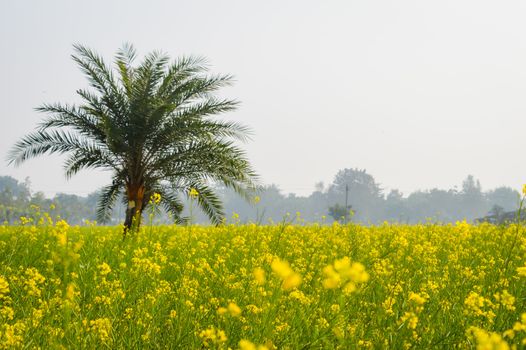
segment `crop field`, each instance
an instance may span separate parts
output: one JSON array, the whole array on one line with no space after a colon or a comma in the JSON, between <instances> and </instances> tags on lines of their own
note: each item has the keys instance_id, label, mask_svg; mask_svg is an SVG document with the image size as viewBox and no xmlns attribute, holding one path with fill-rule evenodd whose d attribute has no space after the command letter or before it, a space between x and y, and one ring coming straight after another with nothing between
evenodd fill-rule
<instances>
[{"instance_id":1,"label":"crop field","mask_svg":"<svg viewBox=\"0 0 526 350\"><path fill-rule=\"evenodd\" d=\"M367 227L356 225L296 225L286 224L267 226L231 224L215 227L197 226L143 226L140 232L123 239L121 227L71 227L63 221L38 225L0 226L0 348L84 348L283 349L360 348L429 349L436 348L491 349L526 348L526 229L520 225L497 226L485 224L475 226L462 222L452 225L386 225Z\"/></svg>"}]
</instances>

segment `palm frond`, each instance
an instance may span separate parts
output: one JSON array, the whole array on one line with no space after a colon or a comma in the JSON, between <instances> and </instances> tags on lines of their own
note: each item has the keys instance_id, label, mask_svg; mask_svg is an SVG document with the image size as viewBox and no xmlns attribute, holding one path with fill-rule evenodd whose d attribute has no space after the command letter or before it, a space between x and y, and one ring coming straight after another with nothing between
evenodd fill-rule
<instances>
[{"instance_id":1,"label":"palm frond","mask_svg":"<svg viewBox=\"0 0 526 350\"><path fill-rule=\"evenodd\" d=\"M99 199L97 207L97 220L103 223L107 222L110 219L113 206L121 190L123 183L116 178L111 185L105 186L102 190Z\"/></svg>"},{"instance_id":2,"label":"palm frond","mask_svg":"<svg viewBox=\"0 0 526 350\"><path fill-rule=\"evenodd\" d=\"M221 200L213 190L208 186L202 183L193 183L188 187L197 189L198 195L196 198L197 203L213 224L218 225L221 223L224 217L224 212Z\"/></svg>"},{"instance_id":3,"label":"palm frond","mask_svg":"<svg viewBox=\"0 0 526 350\"><path fill-rule=\"evenodd\" d=\"M120 72L120 78L125 90L128 97L130 98L133 85L133 78L134 70L132 66L137 54L135 48L130 43L125 43L122 48L118 50L115 62Z\"/></svg>"},{"instance_id":4,"label":"palm frond","mask_svg":"<svg viewBox=\"0 0 526 350\"><path fill-rule=\"evenodd\" d=\"M110 152L107 152L100 149L94 149L91 148L87 149L78 149L71 154L66 160L64 165L65 175L68 180L70 178L81 170L86 169L104 168L112 170L120 171L118 163Z\"/></svg>"},{"instance_id":5,"label":"palm frond","mask_svg":"<svg viewBox=\"0 0 526 350\"><path fill-rule=\"evenodd\" d=\"M194 103L188 106L182 107L176 110L176 112L173 117L175 119L183 120L200 118L212 115L216 115L235 110L238 106L239 102L233 100L225 99L218 99L211 97L205 100Z\"/></svg>"},{"instance_id":6,"label":"palm frond","mask_svg":"<svg viewBox=\"0 0 526 350\"><path fill-rule=\"evenodd\" d=\"M18 165L27 160L47 153L55 153L62 154L79 150L104 151L104 145L99 144L89 139L83 138L78 135L73 134L67 131L59 130L47 130L43 131L38 131L27 135L17 142L8 154L8 163Z\"/></svg>"},{"instance_id":7,"label":"palm frond","mask_svg":"<svg viewBox=\"0 0 526 350\"><path fill-rule=\"evenodd\" d=\"M179 197L174 191L164 188L157 191L161 196L161 204L166 211L172 214L175 222L178 223L183 223L187 221L187 219L181 215L184 207L183 203Z\"/></svg>"},{"instance_id":8,"label":"palm frond","mask_svg":"<svg viewBox=\"0 0 526 350\"><path fill-rule=\"evenodd\" d=\"M152 52L146 56L143 62L135 71L136 76L134 86L136 94L134 98L140 101L147 97L153 97L155 94L154 88L158 85L164 76L166 66L169 60L168 56L159 52Z\"/></svg>"},{"instance_id":9,"label":"palm frond","mask_svg":"<svg viewBox=\"0 0 526 350\"><path fill-rule=\"evenodd\" d=\"M91 50L81 45L73 45L78 55L72 55L72 59L76 62L84 73L90 83L90 85L100 93L101 97L101 101L112 114L117 117L121 117L125 113L126 105L126 100L118 86L110 67L105 64L102 58Z\"/></svg>"},{"instance_id":10,"label":"palm frond","mask_svg":"<svg viewBox=\"0 0 526 350\"><path fill-rule=\"evenodd\" d=\"M208 98L212 92L216 91L222 87L231 85L233 78L229 75L221 75L223 76L207 77L195 77L188 79L182 83L175 86L174 88L166 98L166 100L177 104L181 106L194 102L195 102L201 98Z\"/></svg>"},{"instance_id":11,"label":"palm frond","mask_svg":"<svg viewBox=\"0 0 526 350\"><path fill-rule=\"evenodd\" d=\"M195 76L205 73L208 69L206 59L202 57L192 56L183 56L170 65L167 73L158 89L158 97L164 100L171 95L174 90L177 86L181 85L189 79Z\"/></svg>"},{"instance_id":12,"label":"palm frond","mask_svg":"<svg viewBox=\"0 0 526 350\"><path fill-rule=\"evenodd\" d=\"M45 104L36 108L37 112L44 112L52 115L39 124L39 129L43 131L50 128L71 128L85 136L94 138L100 142L104 142L106 137L104 130L102 129L94 116L74 106L63 105L59 104Z\"/></svg>"},{"instance_id":13,"label":"palm frond","mask_svg":"<svg viewBox=\"0 0 526 350\"><path fill-rule=\"evenodd\" d=\"M165 119L165 123L159 125L155 133L146 142L149 148L155 153L164 149L160 146L172 144L174 142L186 142L200 138L218 137L229 138L233 138L243 142L248 140L250 133L250 129L236 122L227 122L207 120L205 117L219 114L234 110L237 106L238 102L230 100L217 100L212 98L197 104L184 108L175 109L176 105L166 106L166 111L171 113L170 109L174 110L174 114ZM162 109L153 113L163 113Z\"/></svg>"}]
</instances>

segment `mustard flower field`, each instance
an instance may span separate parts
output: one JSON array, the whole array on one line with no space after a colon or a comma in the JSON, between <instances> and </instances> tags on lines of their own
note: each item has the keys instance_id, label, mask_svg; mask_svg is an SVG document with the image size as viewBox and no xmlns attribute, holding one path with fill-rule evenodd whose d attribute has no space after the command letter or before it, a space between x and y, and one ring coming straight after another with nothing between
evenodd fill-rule
<instances>
[{"instance_id":1,"label":"mustard flower field","mask_svg":"<svg viewBox=\"0 0 526 350\"><path fill-rule=\"evenodd\" d=\"M140 232L123 240L121 227L71 227L63 221L38 225L0 226L0 348L82 349L156 348L189 349L365 349L369 348L418 349L450 348L469 349L520 349L526 347L526 229L520 225L497 226L486 224L475 226L463 222L452 225L387 225L367 227L356 225L278 225L267 226L230 224L217 227L189 226L144 226Z\"/></svg>"}]
</instances>

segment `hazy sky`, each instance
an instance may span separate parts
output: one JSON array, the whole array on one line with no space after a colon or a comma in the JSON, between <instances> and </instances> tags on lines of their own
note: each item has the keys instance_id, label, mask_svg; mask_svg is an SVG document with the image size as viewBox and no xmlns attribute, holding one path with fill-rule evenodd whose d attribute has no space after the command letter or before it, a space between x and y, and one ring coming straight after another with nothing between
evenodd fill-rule
<instances>
[{"instance_id":1,"label":"hazy sky","mask_svg":"<svg viewBox=\"0 0 526 350\"><path fill-rule=\"evenodd\" d=\"M49 1L0 0L0 162L0 175L11 175L18 179L31 178L33 189L50 194L57 192L86 194L105 184L109 176L100 172L84 172L65 182L61 158L41 157L18 168L8 167L5 158L8 150L17 139L33 129L42 116L32 109L44 102L76 102L75 89L86 87L87 82L70 58L73 43L80 43L95 49L110 61L123 42L133 42L141 55L155 49L163 50L172 56L193 54L207 56L214 72L234 74L237 83L225 93L243 102L239 110L225 117L244 122L255 134L246 149L263 182L278 184L285 192L310 193L317 181L331 182L337 170L348 167L366 168L386 189L399 188L407 195L410 191L432 187L449 188L459 184L469 174L474 174L486 189L506 184L519 190L526 176L526 1L425 1L421 0L271 1Z\"/></svg>"}]
</instances>

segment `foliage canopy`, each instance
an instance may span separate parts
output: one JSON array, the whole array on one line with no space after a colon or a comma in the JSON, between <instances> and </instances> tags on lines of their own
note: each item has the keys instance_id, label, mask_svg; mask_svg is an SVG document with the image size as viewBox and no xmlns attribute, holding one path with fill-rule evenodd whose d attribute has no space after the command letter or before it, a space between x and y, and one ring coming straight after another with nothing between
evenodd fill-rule
<instances>
[{"instance_id":1,"label":"foliage canopy","mask_svg":"<svg viewBox=\"0 0 526 350\"><path fill-rule=\"evenodd\" d=\"M76 45L73 58L87 78L91 89L76 90L83 102L79 105L59 104L44 104L36 109L49 115L34 132L27 135L15 144L9 155L9 162L17 165L31 158L48 153L67 154L64 166L66 177L70 177L82 169L99 168L111 171L113 182L103 189L98 206L99 221L107 218L119 194L124 193L128 206L125 223L126 228L131 227L132 219L137 218L140 225L140 217L154 192L161 194L161 204L180 221L183 207L180 195L188 195L191 188L199 192L196 201L213 223L219 223L224 215L222 205L213 188L213 183L220 183L243 195L254 186L256 176L243 151L236 143L247 141L249 130L245 126L235 122L213 119L217 115L234 110L238 103L234 100L216 97L217 90L232 83L231 75L208 75L206 60L195 57L181 57L172 62L167 55L160 52L148 53L140 64L134 65L137 54L133 46L126 44L117 52L113 66L108 66L99 55L84 46Z\"/></svg>"}]
</instances>

